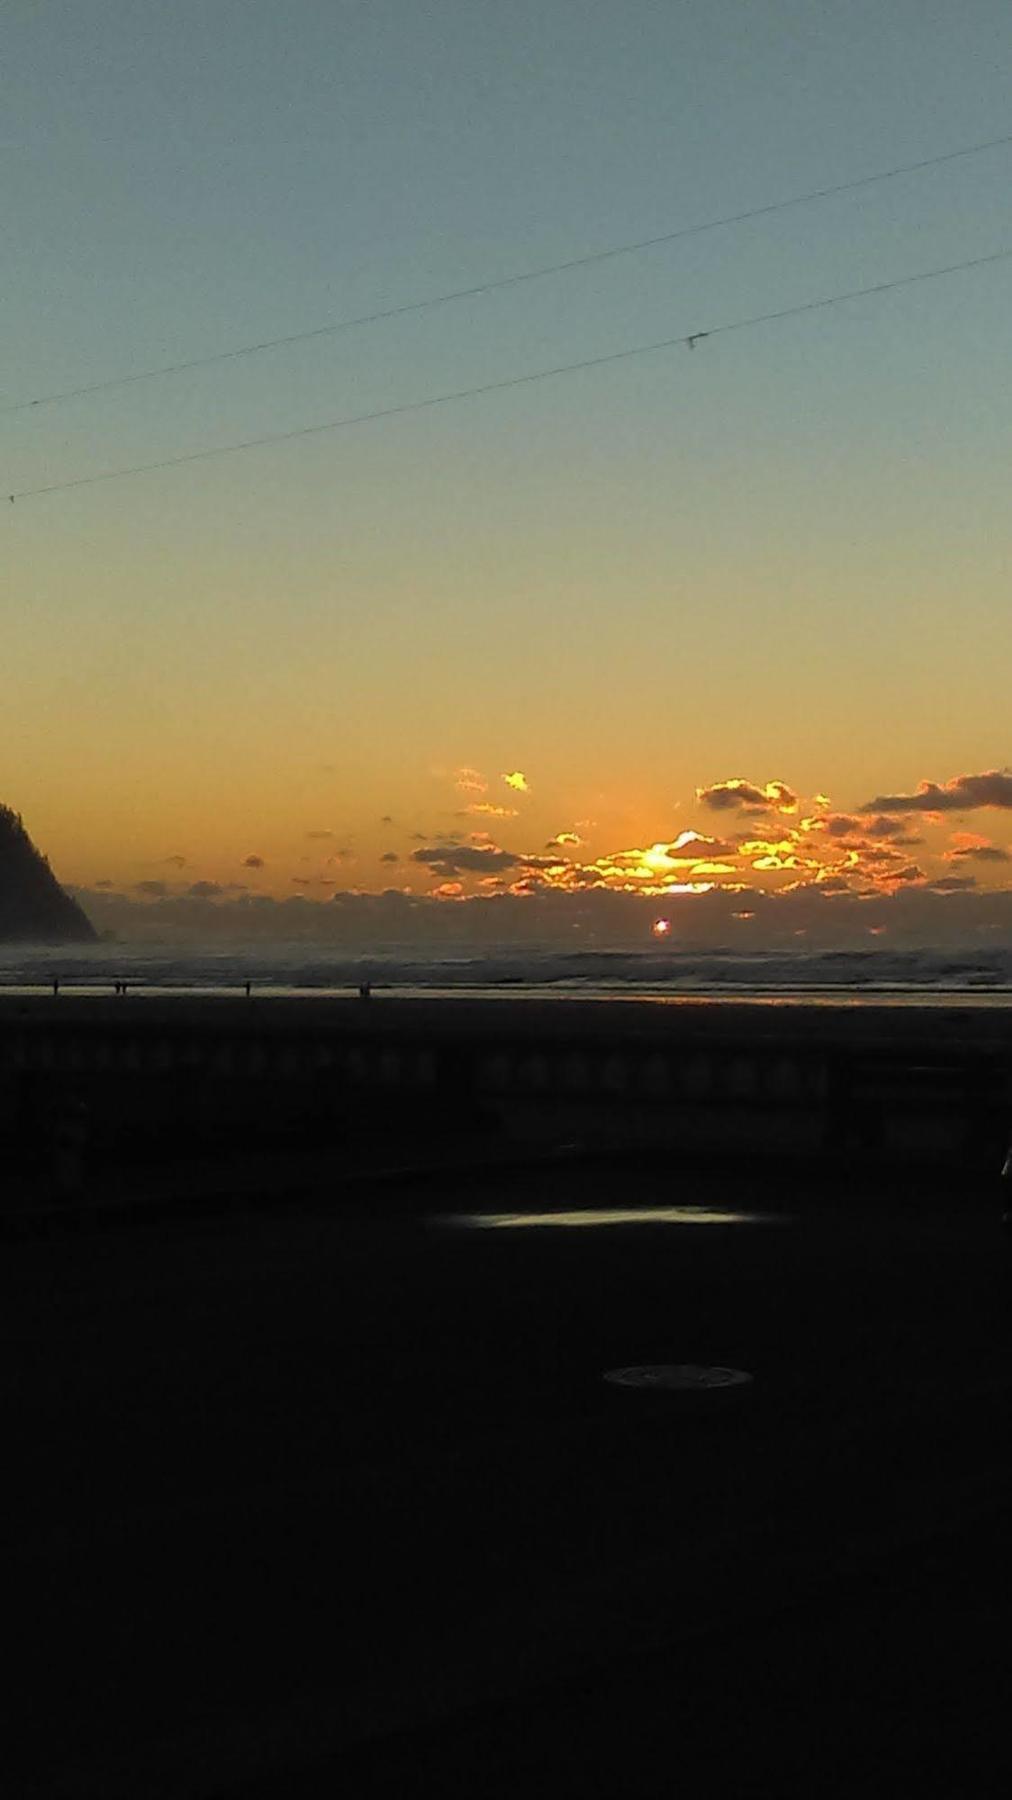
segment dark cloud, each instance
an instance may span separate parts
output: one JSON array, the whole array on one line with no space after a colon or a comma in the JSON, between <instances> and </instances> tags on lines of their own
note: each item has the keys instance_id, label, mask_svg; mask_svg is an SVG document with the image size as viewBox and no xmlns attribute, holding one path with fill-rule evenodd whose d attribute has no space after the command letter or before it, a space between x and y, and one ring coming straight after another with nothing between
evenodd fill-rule
<instances>
[{"instance_id":1,"label":"dark cloud","mask_svg":"<svg viewBox=\"0 0 1012 1800\"><path fill-rule=\"evenodd\" d=\"M749 808L764 812L770 810L784 812L794 811L799 797L783 782L773 780L760 787L741 778L730 778L696 790L697 800L714 811L740 810Z\"/></svg>"},{"instance_id":2,"label":"dark cloud","mask_svg":"<svg viewBox=\"0 0 1012 1800\"><path fill-rule=\"evenodd\" d=\"M1012 809L1012 772L993 770L982 773L956 776L943 785L928 781L921 782L915 793L884 794L877 796L860 809L865 813L954 812L989 807Z\"/></svg>"},{"instance_id":3,"label":"dark cloud","mask_svg":"<svg viewBox=\"0 0 1012 1800\"><path fill-rule=\"evenodd\" d=\"M923 843L923 838L906 831L902 820L879 815L868 818L844 813L830 813L817 820L811 828L834 840L843 840L848 848L874 840L885 841L894 846L912 847Z\"/></svg>"},{"instance_id":4,"label":"dark cloud","mask_svg":"<svg viewBox=\"0 0 1012 1800\"><path fill-rule=\"evenodd\" d=\"M305 832L306 839L319 840L327 840L333 838L334 832L329 829L316 829Z\"/></svg>"},{"instance_id":5,"label":"dark cloud","mask_svg":"<svg viewBox=\"0 0 1012 1800\"><path fill-rule=\"evenodd\" d=\"M165 882L158 880L143 880L135 883L135 891L143 895L153 898L164 898L168 893L168 888Z\"/></svg>"},{"instance_id":6,"label":"dark cloud","mask_svg":"<svg viewBox=\"0 0 1012 1800\"><path fill-rule=\"evenodd\" d=\"M96 881L95 885L97 889L112 889L115 884L110 878L103 878Z\"/></svg>"},{"instance_id":7,"label":"dark cloud","mask_svg":"<svg viewBox=\"0 0 1012 1800\"><path fill-rule=\"evenodd\" d=\"M1012 858L1007 850L995 845L976 845L961 847L947 853L947 860L958 861L977 861L991 863L1009 863Z\"/></svg>"},{"instance_id":8,"label":"dark cloud","mask_svg":"<svg viewBox=\"0 0 1012 1800\"><path fill-rule=\"evenodd\" d=\"M198 881L190 886L187 891L189 896L193 898L204 899L214 898L220 895L223 891L222 887L217 883L209 881Z\"/></svg>"},{"instance_id":9,"label":"dark cloud","mask_svg":"<svg viewBox=\"0 0 1012 1800\"><path fill-rule=\"evenodd\" d=\"M187 858L179 853L174 853L165 858L166 863L180 869L186 866Z\"/></svg>"},{"instance_id":10,"label":"dark cloud","mask_svg":"<svg viewBox=\"0 0 1012 1800\"><path fill-rule=\"evenodd\" d=\"M487 874L499 873L527 860L493 846L474 846L443 844L413 851L410 859L430 868L433 873L445 877L451 877L464 872Z\"/></svg>"},{"instance_id":11,"label":"dark cloud","mask_svg":"<svg viewBox=\"0 0 1012 1800\"><path fill-rule=\"evenodd\" d=\"M243 862L242 866L253 869L261 869L265 867L265 861L261 856L253 854L246 857Z\"/></svg>"},{"instance_id":12,"label":"dark cloud","mask_svg":"<svg viewBox=\"0 0 1012 1800\"><path fill-rule=\"evenodd\" d=\"M254 893L203 900L172 892L162 897L88 889L79 897L99 930L113 930L123 942L177 934L198 944L289 941L295 926L301 939L362 954L383 947L455 948L479 944L502 952L510 946L627 947L631 943L651 944L658 899L605 886L575 886L566 892L533 882L525 893L486 890L472 898L411 894L391 888L380 894L318 888L282 900ZM901 879L871 893L861 874L802 880L779 892L716 886L709 891L668 897L663 906L672 923L672 940L683 949L707 950L724 946L745 928L733 916L746 909L755 916L747 923L750 947L793 950L801 934L807 947L867 947L869 926L887 926L890 946L935 949L980 944L982 934L996 934L994 942L1012 941L1012 886L998 889L979 886L961 869L933 884L918 878L914 864L903 867Z\"/></svg>"},{"instance_id":13,"label":"dark cloud","mask_svg":"<svg viewBox=\"0 0 1012 1800\"><path fill-rule=\"evenodd\" d=\"M383 854L379 859L381 863L394 864L398 863L400 859L398 853L390 851Z\"/></svg>"},{"instance_id":14,"label":"dark cloud","mask_svg":"<svg viewBox=\"0 0 1012 1800\"><path fill-rule=\"evenodd\" d=\"M379 823L384 826L393 826L394 820L392 816L388 814L381 816Z\"/></svg>"},{"instance_id":15,"label":"dark cloud","mask_svg":"<svg viewBox=\"0 0 1012 1800\"><path fill-rule=\"evenodd\" d=\"M909 863L899 867L886 867L877 871L877 879L883 883L896 884L923 882L925 878L925 873L916 863Z\"/></svg>"}]
</instances>

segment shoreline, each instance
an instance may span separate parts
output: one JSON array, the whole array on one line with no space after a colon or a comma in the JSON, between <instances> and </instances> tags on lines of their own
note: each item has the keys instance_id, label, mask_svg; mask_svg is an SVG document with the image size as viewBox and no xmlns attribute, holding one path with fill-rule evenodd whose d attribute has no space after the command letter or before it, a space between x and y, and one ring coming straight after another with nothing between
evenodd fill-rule
<instances>
[{"instance_id":1,"label":"shoreline","mask_svg":"<svg viewBox=\"0 0 1012 1800\"><path fill-rule=\"evenodd\" d=\"M606 995L510 988L503 992L453 990L402 992L375 986L367 1000L352 988L244 992L241 988L167 989L135 984L124 994L60 986L59 992L0 990L0 1029L18 1024L144 1028L220 1026L227 1020L228 1030L324 1028L379 1034L389 1031L457 1036L474 1033L483 1038L520 1028L521 1036L569 1037L572 1032L667 1039L716 1033L758 1040L796 1034L804 1040L921 1036L926 1011L943 1037L971 1035L1012 1050L1006 1011L1012 1009L1012 991L989 1004L987 996L962 990L908 993L820 993L819 997L769 992L758 995L611 993Z\"/></svg>"}]
</instances>

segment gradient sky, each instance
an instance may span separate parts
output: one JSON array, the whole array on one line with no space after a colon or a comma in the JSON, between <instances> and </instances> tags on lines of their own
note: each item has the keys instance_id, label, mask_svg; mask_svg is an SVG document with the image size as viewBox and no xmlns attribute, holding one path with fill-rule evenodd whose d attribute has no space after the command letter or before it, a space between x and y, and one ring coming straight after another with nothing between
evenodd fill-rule
<instances>
[{"instance_id":1,"label":"gradient sky","mask_svg":"<svg viewBox=\"0 0 1012 1800\"><path fill-rule=\"evenodd\" d=\"M786 782L799 799L786 829L1009 763L1010 262L733 335L336 434L4 505L0 798L17 807L63 879L81 886L241 882L280 895L301 884L473 888L491 871L438 869L415 853L464 843L530 858L568 831L560 856L586 869L696 830L728 841L728 818L695 794L731 778ZM1011 131L1012 11L1005 0L623 0L434 0L154 0L6 1L2 156L6 259L0 405L469 285L956 149ZM406 402L1012 248L1012 146L734 228L262 356L0 417L4 493ZM917 882L969 864L982 885L1008 885L999 852L1012 838L1012 806L918 806ZM735 810L728 880L757 882L754 826ZM878 845L870 812L851 829L853 843Z\"/></svg>"}]
</instances>

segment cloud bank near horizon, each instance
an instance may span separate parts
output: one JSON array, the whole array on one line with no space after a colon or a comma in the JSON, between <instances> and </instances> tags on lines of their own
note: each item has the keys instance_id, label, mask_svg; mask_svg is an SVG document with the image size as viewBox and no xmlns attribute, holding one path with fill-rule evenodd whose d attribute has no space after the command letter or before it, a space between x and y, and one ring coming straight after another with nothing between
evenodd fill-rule
<instances>
[{"instance_id":1,"label":"cloud bank near horizon","mask_svg":"<svg viewBox=\"0 0 1012 1800\"><path fill-rule=\"evenodd\" d=\"M280 936L303 933L338 940L350 930L388 940L405 930L413 941L554 937L555 941L645 939L659 919L671 942L735 942L747 927L753 938L776 942L813 933L823 943L875 934L922 932L948 942L954 928L970 935L1007 929L1012 890L1004 885L1012 847L959 826L958 814L989 808L1012 813L1012 771L995 769L920 783L912 792L882 792L855 809L837 809L823 792L809 796L780 778L756 781L737 774L695 788L698 821L647 843L598 848L603 834L588 817L558 830L559 810L545 799L554 834L545 842L543 815L470 798L490 789L486 775L469 766L433 774L470 800L464 809L443 806L438 814L454 829L421 831L399 826L395 843L356 863L356 885L334 879L347 850L322 851L338 833L313 826L301 838L321 840L319 867L307 854L295 854L296 872L289 874L280 855L250 853L232 870L196 870L182 854L162 860L162 871L119 890L107 882L72 889L100 930ZM532 784L517 770L503 778L528 809ZM497 833L458 824L476 813ZM399 887L382 887L396 865ZM177 881L165 878L165 863L175 866Z\"/></svg>"},{"instance_id":2,"label":"cloud bank near horizon","mask_svg":"<svg viewBox=\"0 0 1012 1800\"><path fill-rule=\"evenodd\" d=\"M506 893L441 898L390 889L370 894L341 890L324 899L295 894L283 899L251 894L210 896L193 891L148 900L106 890L72 890L97 930L130 940L207 942L300 941L366 950L382 948L481 948L535 945L569 950L657 944L659 921L668 925L662 939L666 951L808 948L977 946L982 951L1012 938L1012 889L980 889L972 875L949 875L929 885L900 887L891 893L857 894L839 882L811 883L771 893L714 886L700 893L671 895L666 903L630 892L601 889L573 892L545 890L528 896Z\"/></svg>"}]
</instances>

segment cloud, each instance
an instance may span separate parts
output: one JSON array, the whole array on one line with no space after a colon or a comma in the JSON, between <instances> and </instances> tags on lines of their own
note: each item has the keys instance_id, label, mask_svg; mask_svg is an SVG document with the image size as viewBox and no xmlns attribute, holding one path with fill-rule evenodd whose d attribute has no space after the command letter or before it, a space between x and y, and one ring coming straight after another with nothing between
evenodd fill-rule
<instances>
[{"instance_id":1,"label":"cloud","mask_svg":"<svg viewBox=\"0 0 1012 1800\"><path fill-rule=\"evenodd\" d=\"M488 783L485 777L477 770L468 767L464 767L457 770L454 777L455 785L461 793L483 793L487 791Z\"/></svg>"},{"instance_id":2,"label":"cloud","mask_svg":"<svg viewBox=\"0 0 1012 1800\"><path fill-rule=\"evenodd\" d=\"M682 831L668 847L668 854L673 857L690 857L694 855L727 856L736 854L738 846L732 840L716 838L690 829Z\"/></svg>"},{"instance_id":3,"label":"cloud","mask_svg":"<svg viewBox=\"0 0 1012 1800\"><path fill-rule=\"evenodd\" d=\"M891 839L899 843L914 844L923 841L918 838L905 834L901 821L880 814L863 822L862 829L869 836L876 838Z\"/></svg>"},{"instance_id":4,"label":"cloud","mask_svg":"<svg viewBox=\"0 0 1012 1800\"><path fill-rule=\"evenodd\" d=\"M110 878L101 878L95 882L95 887L99 889L112 889L115 884Z\"/></svg>"},{"instance_id":5,"label":"cloud","mask_svg":"<svg viewBox=\"0 0 1012 1800\"><path fill-rule=\"evenodd\" d=\"M392 826L394 822L393 816L386 814L381 816L379 821L382 826Z\"/></svg>"},{"instance_id":6,"label":"cloud","mask_svg":"<svg viewBox=\"0 0 1012 1800\"><path fill-rule=\"evenodd\" d=\"M165 863L180 869L186 866L187 858L180 854L176 853L170 855L165 858Z\"/></svg>"},{"instance_id":7,"label":"cloud","mask_svg":"<svg viewBox=\"0 0 1012 1800\"><path fill-rule=\"evenodd\" d=\"M992 844L982 844L974 846L965 846L946 852L946 860L955 861L974 861L994 864L1009 863L1012 859L1008 850Z\"/></svg>"},{"instance_id":8,"label":"cloud","mask_svg":"<svg viewBox=\"0 0 1012 1800\"><path fill-rule=\"evenodd\" d=\"M760 787L738 777L729 779L696 789L696 796L700 803L713 810L735 810L745 808L791 813L797 809L798 797L784 782L773 780Z\"/></svg>"},{"instance_id":9,"label":"cloud","mask_svg":"<svg viewBox=\"0 0 1012 1800\"><path fill-rule=\"evenodd\" d=\"M990 807L1012 810L1012 770L990 770L978 774L958 775L942 785L929 781L920 782L915 793L882 794L877 796L859 810L866 813L934 812L939 813L969 810Z\"/></svg>"},{"instance_id":10,"label":"cloud","mask_svg":"<svg viewBox=\"0 0 1012 1800\"><path fill-rule=\"evenodd\" d=\"M444 844L416 850L411 853L411 860L430 868L433 873L446 877L453 877L464 872L484 874L498 873L514 867L524 859L494 846L467 846Z\"/></svg>"},{"instance_id":11,"label":"cloud","mask_svg":"<svg viewBox=\"0 0 1012 1800\"><path fill-rule=\"evenodd\" d=\"M488 803L475 803L468 806L465 810L468 815L491 817L501 819L508 819L517 818L519 815L516 809Z\"/></svg>"},{"instance_id":12,"label":"cloud","mask_svg":"<svg viewBox=\"0 0 1012 1800\"><path fill-rule=\"evenodd\" d=\"M503 773L502 778L508 787L517 792L526 793L530 791L526 776L519 769L508 773Z\"/></svg>"},{"instance_id":13,"label":"cloud","mask_svg":"<svg viewBox=\"0 0 1012 1800\"><path fill-rule=\"evenodd\" d=\"M735 847L695 832L683 832L675 843L658 842L643 848L636 847L601 856L586 864L560 857L538 857L524 855L518 859L523 868L522 887L571 892L598 889L660 897L714 885L697 880L702 875L735 874L734 866L719 859L735 852Z\"/></svg>"},{"instance_id":14,"label":"cloud","mask_svg":"<svg viewBox=\"0 0 1012 1800\"><path fill-rule=\"evenodd\" d=\"M924 870L916 864L911 862L897 867L887 867L877 872L877 878L882 884L891 885L923 882L926 878Z\"/></svg>"},{"instance_id":15,"label":"cloud","mask_svg":"<svg viewBox=\"0 0 1012 1800\"><path fill-rule=\"evenodd\" d=\"M244 858L242 866L247 868L256 869L261 869L266 866L264 860L260 855L252 854Z\"/></svg>"},{"instance_id":16,"label":"cloud","mask_svg":"<svg viewBox=\"0 0 1012 1800\"><path fill-rule=\"evenodd\" d=\"M966 949L984 942L1003 946L1012 940L1012 887L982 887L960 869L934 883L908 878L879 889L843 874L806 875L779 888L742 887L735 882L673 882L660 900L640 886L618 886L570 863L571 885L555 887L540 875L524 876L521 862L513 891L503 891L502 876L471 898L456 890L418 894L392 887L380 893L316 888L281 899L254 893L203 900L172 892L161 898L89 888L78 896L99 930L112 930L122 942L163 941L167 932L203 945L291 941L294 926L302 940L329 946L331 968L340 968L340 950L348 952L347 981L353 981L353 959L383 948L486 946L503 954L533 946L626 948L635 941L650 944L659 904L672 924L671 942L703 952L747 939L751 949L795 948L800 933L807 948L867 947L869 926L887 925L891 947ZM741 911L755 915L745 924L734 917Z\"/></svg>"},{"instance_id":17,"label":"cloud","mask_svg":"<svg viewBox=\"0 0 1012 1800\"><path fill-rule=\"evenodd\" d=\"M217 883L209 881L199 881L190 886L187 891L191 898L208 899L219 896L223 891L222 887Z\"/></svg>"},{"instance_id":18,"label":"cloud","mask_svg":"<svg viewBox=\"0 0 1012 1800\"><path fill-rule=\"evenodd\" d=\"M904 828L901 821L880 815L870 819L843 813L832 813L801 822L804 829L823 832L831 838L843 838L857 833L871 838L894 839L905 842L919 841L904 837Z\"/></svg>"},{"instance_id":19,"label":"cloud","mask_svg":"<svg viewBox=\"0 0 1012 1800\"><path fill-rule=\"evenodd\" d=\"M582 846L585 840L575 831L565 831L560 833L546 844L545 848L550 848L570 846L578 847Z\"/></svg>"},{"instance_id":20,"label":"cloud","mask_svg":"<svg viewBox=\"0 0 1012 1800\"><path fill-rule=\"evenodd\" d=\"M306 831L305 835L307 839L318 840L327 840L332 839L335 834L331 829L314 829Z\"/></svg>"},{"instance_id":21,"label":"cloud","mask_svg":"<svg viewBox=\"0 0 1012 1800\"><path fill-rule=\"evenodd\" d=\"M379 859L381 863L392 864L398 863L400 859L398 853L390 851L383 854Z\"/></svg>"},{"instance_id":22,"label":"cloud","mask_svg":"<svg viewBox=\"0 0 1012 1800\"><path fill-rule=\"evenodd\" d=\"M168 888L165 882L157 880L143 880L135 883L135 891L150 898L164 898L168 893Z\"/></svg>"}]
</instances>

